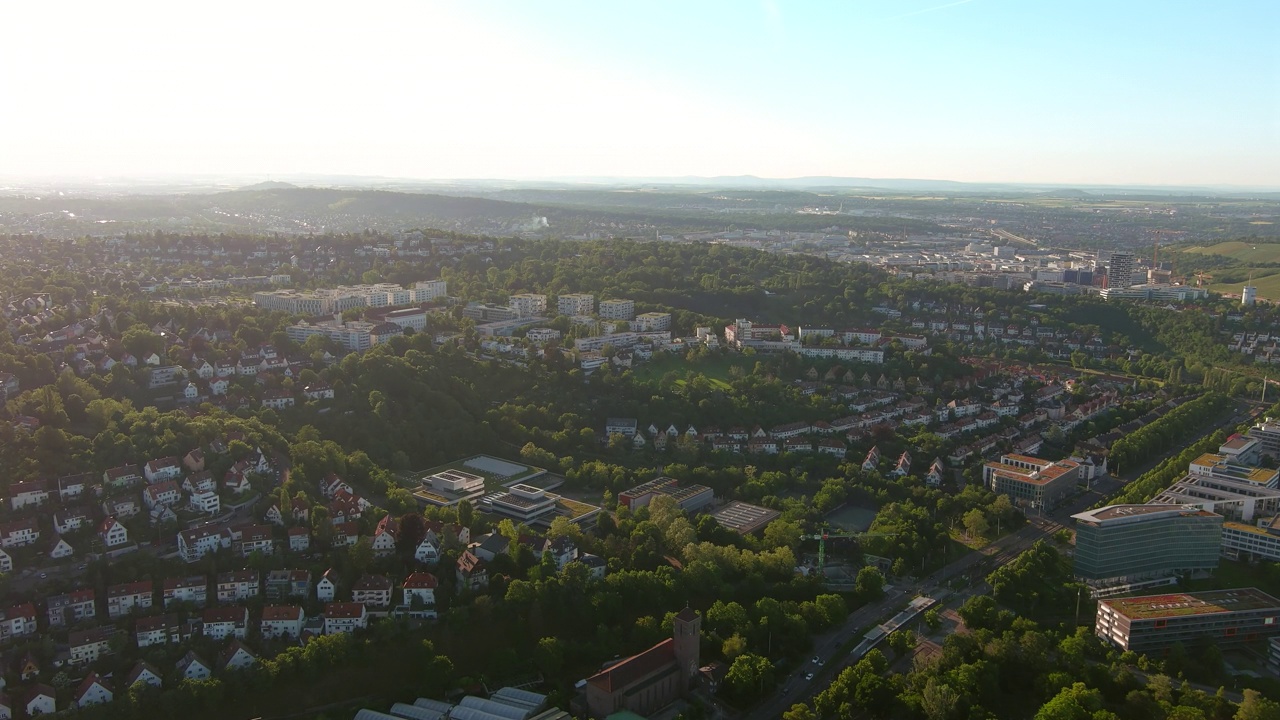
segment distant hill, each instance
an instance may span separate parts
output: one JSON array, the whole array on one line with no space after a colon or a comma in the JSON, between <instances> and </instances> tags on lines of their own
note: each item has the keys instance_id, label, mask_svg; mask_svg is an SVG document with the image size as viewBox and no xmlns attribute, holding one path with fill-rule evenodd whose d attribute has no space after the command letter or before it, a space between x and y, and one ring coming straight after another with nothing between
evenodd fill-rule
<instances>
[{"instance_id":1,"label":"distant hill","mask_svg":"<svg viewBox=\"0 0 1280 720\"><path fill-rule=\"evenodd\" d=\"M241 190L262 190L285 189L293 189L299 187L291 183L276 181L266 181L239 188Z\"/></svg>"}]
</instances>

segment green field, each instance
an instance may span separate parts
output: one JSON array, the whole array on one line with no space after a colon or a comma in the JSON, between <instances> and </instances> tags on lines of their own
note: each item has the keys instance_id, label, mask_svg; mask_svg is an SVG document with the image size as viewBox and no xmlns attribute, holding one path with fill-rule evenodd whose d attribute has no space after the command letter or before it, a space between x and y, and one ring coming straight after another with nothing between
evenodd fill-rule
<instances>
[{"instance_id":1,"label":"green field","mask_svg":"<svg viewBox=\"0 0 1280 720\"><path fill-rule=\"evenodd\" d=\"M1250 243L1237 241L1219 243L1211 246L1187 248L1185 252L1229 257L1247 263L1265 263L1280 262L1280 243Z\"/></svg>"},{"instance_id":2,"label":"green field","mask_svg":"<svg viewBox=\"0 0 1280 720\"><path fill-rule=\"evenodd\" d=\"M1275 269L1269 269L1273 274L1263 277L1255 276L1252 283L1257 289L1259 298L1271 300L1280 300L1280 272L1276 272ZM1236 282L1234 283L1221 283L1209 285L1209 290L1213 292L1239 295L1246 282Z\"/></svg>"},{"instance_id":3,"label":"green field","mask_svg":"<svg viewBox=\"0 0 1280 720\"><path fill-rule=\"evenodd\" d=\"M750 373L756 360L739 355L713 356L703 358L691 363L679 356L668 354L660 355L656 353L652 360L636 367L633 371L635 379L639 381L652 381L660 379L669 372L674 372L683 378L686 373L691 371L705 375L717 389L726 391L731 389L728 382L730 367L740 366L744 373ZM681 379L676 383L682 385L685 380Z\"/></svg>"}]
</instances>

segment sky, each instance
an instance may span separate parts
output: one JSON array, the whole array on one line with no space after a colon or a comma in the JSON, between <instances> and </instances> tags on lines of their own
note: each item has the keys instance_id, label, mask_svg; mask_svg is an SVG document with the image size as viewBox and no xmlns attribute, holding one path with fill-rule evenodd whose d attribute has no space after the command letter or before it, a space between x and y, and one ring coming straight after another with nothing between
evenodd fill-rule
<instances>
[{"instance_id":1,"label":"sky","mask_svg":"<svg viewBox=\"0 0 1280 720\"><path fill-rule=\"evenodd\" d=\"M78 1L0 3L0 176L45 178L234 174L340 174L411 178L533 178L757 175L763 177L828 176L1034 183L1280 186L1280 3L1273 0L853 0L508 1L410 2Z\"/></svg>"}]
</instances>

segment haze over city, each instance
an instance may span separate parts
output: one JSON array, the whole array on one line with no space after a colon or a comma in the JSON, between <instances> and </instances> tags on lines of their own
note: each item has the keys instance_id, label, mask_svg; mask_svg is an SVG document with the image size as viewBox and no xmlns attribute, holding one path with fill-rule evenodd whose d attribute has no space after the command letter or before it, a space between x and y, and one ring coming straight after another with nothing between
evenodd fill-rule
<instances>
[{"instance_id":1,"label":"haze over city","mask_svg":"<svg viewBox=\"0 0 1280 720\"><path fill-rule=\"evenodd\" d=\"M1280 6L1266 2L1203 3L979 0L885 0L818 3L454 3L448 2L171 4L11 3L0 9L0 24L13 30L0 48L0 91L10 104L0 121L0 173L9 178L213 174L339 174L429 178L540 178L758 175L763 177L842 176L1037 183L1280 186L1280 56L1272 36L1280 21Z\"/></svg>"}]
</instances>

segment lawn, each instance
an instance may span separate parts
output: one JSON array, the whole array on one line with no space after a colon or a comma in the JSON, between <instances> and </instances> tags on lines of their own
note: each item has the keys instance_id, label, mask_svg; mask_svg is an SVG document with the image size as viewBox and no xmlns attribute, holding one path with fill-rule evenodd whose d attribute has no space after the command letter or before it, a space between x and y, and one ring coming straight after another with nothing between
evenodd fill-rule
<instances>
[{"instance_id":1,"label":"lawn","mask_svg":"<svg viewBox=\"0 0 1280 720\"><path fill-rule=\"evenodd\" d=\"M1202 254L1226 256L1247 263L1265 263L1280 262L1280 243L1250 243L1237 241L1219 243L1211 246L1190 248L1185 251Z\"/></svg>"},{"instance_id":2,"label":"lawn","mask_svg":"<svg viewBox=\"0 0 1280 720\"><path fill-rule=\"evenodd\" d=\"M667 354L655 355L653 359L636 367L633 371L635 379L642 382L658 380L669 372L674 372L682 378L686 373L691 371L705 375L717 389L729 391L730 368L736 366L741 367L744 373L749 373L754 366L754 359L737 355L711 356L690 362L679 356ZM680 379L678 383L683 384L684 380Z\"/></svg>"},{"instance_id":3,"label":"lawn","mask_svg":"<svg viewBox=\"0 0 1280 720\"><path fill-rule=\"evenodd\" d=\"M1252 283L1258 290L1258 297L1273 300L1280 299L1280 273L1276 273L1274 269L1269 269L1258 271L1272 273L1266 276L1255 276ZM1239 282L1210 284L1209 290L1220 293L1239 294L1243 286L1248 283L1244 281Z\"/></svg>"}]
</instances>

